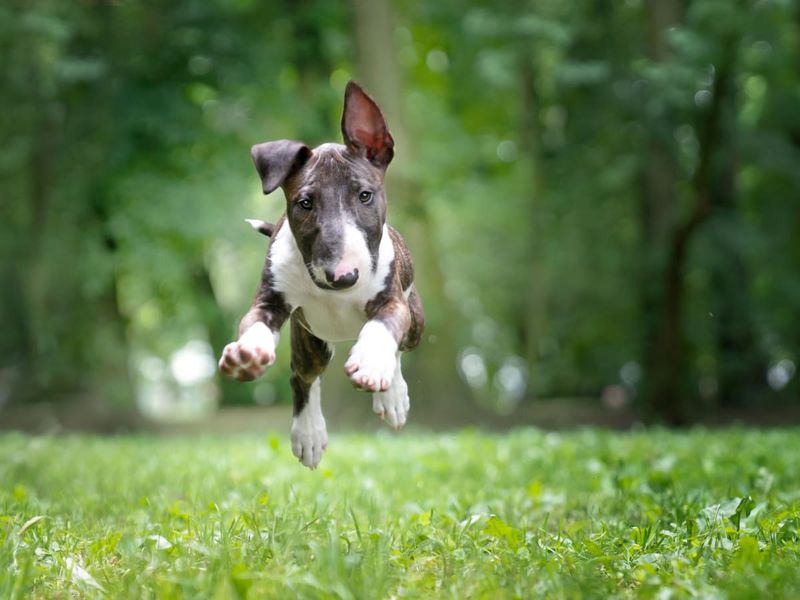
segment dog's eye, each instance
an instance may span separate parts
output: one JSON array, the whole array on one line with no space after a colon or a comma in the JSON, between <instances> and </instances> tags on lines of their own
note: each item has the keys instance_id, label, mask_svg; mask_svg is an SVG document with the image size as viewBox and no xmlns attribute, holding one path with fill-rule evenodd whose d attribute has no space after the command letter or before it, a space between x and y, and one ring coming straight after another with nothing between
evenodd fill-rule
<instances>
[{"instance_id":1,"label":"dog's eye","mask_svg":"<svg viewBox=\"0 0 800 600\"><path fill-rule=\"evenodd\" d=\"M365 204L369 203L373 196L373 192L369 191L364 190L366 191L361 191L359 194L359 200L364 204Z\"/></svg>"},{"instance_id":2,"label":"dog's eye","mask_svg":"<svg viewBox=\"0 0 800 600\"><path fill-rule=\"evenodd\" d=\"M297 204L301 207L306 210L310 210L312 208L313 204L311 198L307 196L302 196L297 202Z\"/></svg>"}]
</instances>

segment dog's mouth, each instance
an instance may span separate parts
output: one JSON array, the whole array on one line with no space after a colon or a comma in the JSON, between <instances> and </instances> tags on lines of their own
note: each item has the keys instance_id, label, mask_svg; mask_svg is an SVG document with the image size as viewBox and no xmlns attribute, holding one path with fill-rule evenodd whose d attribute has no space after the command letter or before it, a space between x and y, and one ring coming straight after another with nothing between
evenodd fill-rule
<instances>
[{"instance_id":1,"label":"dog's mouth","mask_svg":"<svg viewBox=\"0 0 800 600\"><path fill-rule=\"evenodd\" d=\"M353 273L350 273L343 277L336 279L329 277L325 270L319 267L309 267L308 272L314 284L320 289L334 291L341 291L351 289L355 286L358 281L358 269L355 269Z\"/></svg>"},{"instance_id":2,"label":"dog's mouth","mask_svg":"<svg viewBox=\"0 0 800 600\"><path fill-rule=\"evenodd\" d=\"M330 284L326 282L320 282L316 280L314 282L317 287L327 290L336 291L341 291L351 289L355 286L355 283L349 284L344 284L340 283Z\"/></svg>"}]
</instances>

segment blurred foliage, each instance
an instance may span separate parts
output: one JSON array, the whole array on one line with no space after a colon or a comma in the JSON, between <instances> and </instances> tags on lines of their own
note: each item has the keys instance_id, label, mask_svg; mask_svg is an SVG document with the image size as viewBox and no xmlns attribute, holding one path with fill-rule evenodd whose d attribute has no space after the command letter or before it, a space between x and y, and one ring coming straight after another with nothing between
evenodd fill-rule
<instances>
[{"instance_id":1,"label":"blurred foliage","mask_svg":"<svg viewBox=\"0 0 800 600\"><path fill-rule=\"evenodd\" d=\"M349 77L361 79L383 105L400 144L388 177L392 219L413 245L429 321L425 344L408 360L415 393L440 406L461 402L467 388L480 404L503 410L540 396L605 396L613 389L669 422L681 422L714 407L797 401L800 377L793 377L800 350L800 66L800 7L797 2L692 0L437 2L209 1L68 3L38 0L0 6L0 132L5 143L0 148L0 278L0 402L94 396L129 404L152 357L164 372L173 353L192 340L205 340L217 355L252 298L265 247L242 223L247 216L275 220L281 211L281 196L262 198L247 152L251 143L292 137L314 143L337 138L342 89ZM286 335L277 371L264 382L246 386L218 382L225 402L288 401Z\"/></svg>"}]
</instances>

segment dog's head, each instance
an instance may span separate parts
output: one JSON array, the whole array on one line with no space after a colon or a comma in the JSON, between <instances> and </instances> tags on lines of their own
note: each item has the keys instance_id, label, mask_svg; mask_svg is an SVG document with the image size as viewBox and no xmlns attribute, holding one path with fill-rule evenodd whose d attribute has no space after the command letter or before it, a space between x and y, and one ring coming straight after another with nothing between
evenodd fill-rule
<instances>
[{"instance_id":1,"label":"dog's head","mask_svg":"<svg viewBox=\"0 0 800 600\"><path fill-rule=\"evenodd\" d=\"M384 173L393 156L393 141L379 107L360 86L351 81L346 87L341 127L345 144L324 144L312 149L301 142L286 140L258 144L252 148L251 155L262 181L264 194L268 194L279 186L283 188L287 200L286 217L311 278L318 287L337 290L351 288L377 266L378 251L386 218L386 200L384 188Z\"/></svg>"}]
</instances>

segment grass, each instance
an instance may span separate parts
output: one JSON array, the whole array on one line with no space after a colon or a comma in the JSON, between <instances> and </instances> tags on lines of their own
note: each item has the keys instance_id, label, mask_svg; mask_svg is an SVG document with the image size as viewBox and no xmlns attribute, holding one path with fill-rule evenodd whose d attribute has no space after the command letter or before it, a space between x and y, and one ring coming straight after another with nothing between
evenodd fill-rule
<instances>
[{"instance_id":1,"label":"grass","mask_svg":"<svg viewBox=\"0 0 800 600\"><path fill-rule=\"evenodd\" d=\"M335 436L320 468L311 473L293 459L286 439L275 437L31 437L11 434L0 437L0 597L218 598L311 597L374 598L655 597L800 597L800 437L797 431L767 432L740 431L672 433L660 430L621 434L588 430L562 434L522 429L502 436L469 431L445 435L417 433Z\"/></svg>"}]
</instances>

